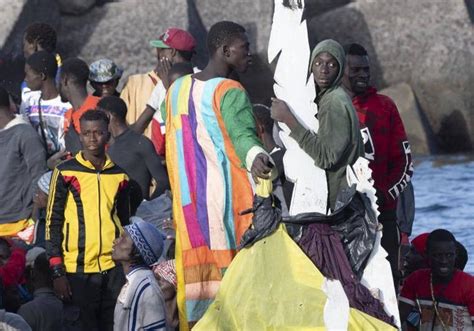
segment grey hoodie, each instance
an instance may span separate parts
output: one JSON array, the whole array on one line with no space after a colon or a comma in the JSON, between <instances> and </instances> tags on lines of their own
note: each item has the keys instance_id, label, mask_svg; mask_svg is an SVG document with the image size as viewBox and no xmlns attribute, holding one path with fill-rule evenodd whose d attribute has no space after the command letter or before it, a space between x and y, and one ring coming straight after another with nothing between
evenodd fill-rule
<instances>
[{"instance_id":1,"label":"grey hoodie","mask_svg":"<svg viewBox=\"0 0 474 331\"><path fill-rule=\"evenodd\" d=\"M13 313L7 312L3 309L0 309L0 330L5 331L31 331L31 328L22 317L18 315Z\"/></svg>"},{"instance_id":2,"label":"grey hoodie","mask_svg":"<svg viewBox=\"0 0 474 331\"><path fill-rule=\"evenodd\" d=\"M330 39L320 42L312 51L310 65L318 54L328 52L339 62L339 72L333 84L328 88L319 91L316 100L318 107L319 130L316 134L300 125L291 132L290 136L294 138L305 152L312 158L317 166L325 170L327 178L329 195L328 200L330 208L334 210L337 194L341 189L347 187L346 174L346 167L355 163L359 156L363 156L363 144L356 112L349 97L340 85L344 72L345 58L344 51L341 45L335 41Z\"/></svg>"},{"instance_id":3,"label":"grey hoodie","mask_svg":"<svg viewBox=\"0 0 474 331\"><path fill-rule=\"evenodd\" d=\"M15 222L30 217L33 205L32 199L37 182L40 176L47 171L46 162L46 154L42 143L38 134L29 123L27 123L19 114L17 117L8 123L6 127L0 130L0 224Z\"/></svg>"}]
</instances>

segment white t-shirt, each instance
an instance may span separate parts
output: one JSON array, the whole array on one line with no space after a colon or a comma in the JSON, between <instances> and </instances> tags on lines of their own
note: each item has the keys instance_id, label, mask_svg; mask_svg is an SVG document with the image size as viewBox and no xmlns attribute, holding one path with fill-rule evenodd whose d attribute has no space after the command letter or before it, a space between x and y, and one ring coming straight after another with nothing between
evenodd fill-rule
<instances>
[{"instance_id":1,"label":"white t-shirt","mask_svg":"<svg viewBox=\"0 0 474 331\"><path fill-rule=\"evenodd\" d=\"M152 271L146 268L139 268L133 270L126 275L127 281L123 287L117 299L114 314L114 331L125 331L146 330L167 331L166 322L165 303L162 292Z\"/></svg>"},{"instance_id":2,"label":"white t-shirt","mask_svg":"<svg viewBox=\"0 0 474 331\"><path fill-rule=\"evenodd\" d=\"M40 99L41 93L37 91L24 90L22 93L22 102L20 108L20 112L31 124L37 131L42 139L43 137L41 131L39 105L41 105L41 115L43 123L44 132L48 149L48 153L52 154L64 148L65 148L64 135L64 116L67 110L71 108L71 104L62 102L59 94L55 99L46 100Z\"/></svg>"},{"instance_id":3,"label":"white t-shirt","mask_svg":"<svg viewBox=\"0 0 474 331\"><path fill-rule=\"evenodd\" d=\"M157 121L160 125L160 128L163 134L165 133L165 129L164 120L161 115L160 108L162 104L165 100L167 90L165 88L162 81L160 80L154 88L150 97L147 103L147 105L154 109L155 111L154 115L153 116L153 120Z\"/></svg>"}]
</instances>

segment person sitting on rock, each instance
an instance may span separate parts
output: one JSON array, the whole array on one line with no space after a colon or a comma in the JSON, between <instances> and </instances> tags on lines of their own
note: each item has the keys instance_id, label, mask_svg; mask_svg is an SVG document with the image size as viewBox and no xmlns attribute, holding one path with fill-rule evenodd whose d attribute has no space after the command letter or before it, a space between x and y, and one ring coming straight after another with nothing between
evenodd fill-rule
<instances>
[{"instance_id":1,"label":"person sitting on rock","mask_svg":"<svg viewBox=\"0 0 474 331\"><path fill-rule=\"evenodd\" d=\"M456 248L456 240L452 233L443 229L437 229L430 233L427 240L427 254L431 268L421 269L411 274L405 281L400 294L399 301L400 314L402 323L407 322L409 326L416 327L420 330L471 330L473 326L474 314L474 277L460 270L455 267L457 253Z\"/></svg>"}]
</instances>

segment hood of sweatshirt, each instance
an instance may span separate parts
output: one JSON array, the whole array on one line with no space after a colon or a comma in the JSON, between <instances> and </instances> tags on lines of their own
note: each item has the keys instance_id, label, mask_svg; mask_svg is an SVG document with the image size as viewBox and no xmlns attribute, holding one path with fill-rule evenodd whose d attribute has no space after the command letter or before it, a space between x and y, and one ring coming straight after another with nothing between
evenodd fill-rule
<instances>
[{"instance_id":1,"label":"hood of sweatshirt","mask_svg":"<svg viewBox=\"0 0 474 331\"><path fill-rule=\"evenodd\" d=\"M343 47L336 41L331 39L327 39L317 44L313 50L311 54L309 72L311 74L312 64L316 56L321 53L326 52L335 58L339 65L339 70L338 74L336 78L330 87L323 89L319 92L318 99L324 94L328 91L338 87L341 83L344 72L345 62L345 53Z\"/></svg>"}]
</instances>

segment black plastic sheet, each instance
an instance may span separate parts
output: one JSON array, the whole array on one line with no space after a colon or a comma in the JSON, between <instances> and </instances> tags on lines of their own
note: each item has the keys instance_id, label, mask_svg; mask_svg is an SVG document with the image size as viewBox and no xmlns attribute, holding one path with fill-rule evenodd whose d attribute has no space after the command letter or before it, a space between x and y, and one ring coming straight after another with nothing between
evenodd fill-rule
<instances>
[{"instance_id":1,"label":"black plastic sheet","mask_svg":"<svg viewBox=\"0 0 474 331\"><path fill-rule=\"evenodd\" d=\"M375 243L377 227L377 221L376 216L371 207L369 199L364 195L356 191L355 185L339 192L336 204L336 209L331 215L327 215L319 213L304 213L294 216L284 217L282 221L290 225L290 233L297 242L304 230L302 226L314 223L325 223L330 225L332 229L338 233L344 248L345 253L350 263L353 273L360 279L367 262Z\"/></svg>"}]
</instances>

